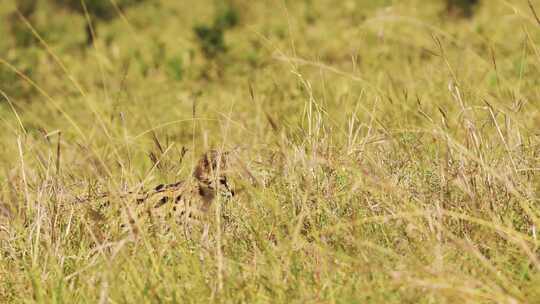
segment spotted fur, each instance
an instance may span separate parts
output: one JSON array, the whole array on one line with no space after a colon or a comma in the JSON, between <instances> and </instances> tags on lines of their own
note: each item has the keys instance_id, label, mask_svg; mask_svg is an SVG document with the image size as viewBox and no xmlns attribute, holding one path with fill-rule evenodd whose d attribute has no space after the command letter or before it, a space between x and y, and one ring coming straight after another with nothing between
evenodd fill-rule
<instances>
[{"instance_id":1,"label":"spotted fur","mask_svg":"<svg viewBox=\"0 0 540 304\"><path fill-rule=\"evenodd\" d=\"M83 201L98 201L97 211L95 207L92 212L99 217L99 214L104 212L114 201L126 204L120 207L118 215L123 216L122 227L131 227L135 233L140 225L147 226L161 230L169 230L171 224L176 224L188 226L205 221L209 210L215 201L226 201L234 196L234 192L227 178L226 172L227 166L227 154L212 150L203 155L195 168L192 178L174 183L168 184L161 184L148 191L133 192L117 195L105 193L93 198L87 198Z\"/></svg>"}]
</instances>

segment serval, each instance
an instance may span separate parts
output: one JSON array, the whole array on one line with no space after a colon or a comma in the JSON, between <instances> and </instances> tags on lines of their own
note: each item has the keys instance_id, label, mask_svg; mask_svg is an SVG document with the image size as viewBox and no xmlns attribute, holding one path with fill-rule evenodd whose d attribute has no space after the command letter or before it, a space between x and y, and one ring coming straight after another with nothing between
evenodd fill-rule
<instances>
[{"instance_id":1,"label":"serval","mask_svg":"<svg viewBox=\"0 0 540 304\"><path fill-rule=\"evenodd\" d=\"M202 155L195 168L191 178L169 184L161 184L148 191L127 192L122 194L104 193L79 199L80 203L88 203L90 218L103 223L110 209L116 209L113 216L121 216L120 228L125 228L137 235L142 227L158 232L165 233L171 230L171 225L179 225L185 228L184 232L188 235L193 225L204 224L203 238L207 236L208 230L209 209L217 202L223 203L231 199L235 194L227 175L229 153L210 150ZM116 203L121 203L116 205L119 208L111 208Z\"/></svg>"}]
</instances>

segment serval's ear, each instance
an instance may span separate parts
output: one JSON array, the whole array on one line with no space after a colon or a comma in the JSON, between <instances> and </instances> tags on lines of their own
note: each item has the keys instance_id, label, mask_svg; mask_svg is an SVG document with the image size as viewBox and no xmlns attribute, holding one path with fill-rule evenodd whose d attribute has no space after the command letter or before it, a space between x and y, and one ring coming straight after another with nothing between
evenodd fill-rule
<instances>
[{"instance_id":1,"label":"serval's ear","mask_svg":"<svg viewBox=\"0 0 540 304\"><path fill-rule=\"evenodd\" d=\"M210 150L204 154L199 161L194 171L193 175L197 180L201 181L208 182L217 171L222 172L219 174L224 176L227 165L227 152L220 152L216 150Z\"/></svg>"}]
</instances>

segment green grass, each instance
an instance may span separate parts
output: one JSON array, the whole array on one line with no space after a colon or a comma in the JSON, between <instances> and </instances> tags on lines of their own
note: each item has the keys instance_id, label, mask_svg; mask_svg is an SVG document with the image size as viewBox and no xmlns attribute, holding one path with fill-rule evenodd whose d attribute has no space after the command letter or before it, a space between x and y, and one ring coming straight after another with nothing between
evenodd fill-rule
<instances>
[{"instance_id":1,"label":"green grass","mask_svg":"<svg viewBox=\"0 0 540 304\"><path fill-rule=\"evenodd\" d=\"M404 1L231 1L238 11L237 25L222 32L225 51L208 59L193 28L201 24L213 25L222 9L209 1L148 1L124 10L124 16L99 25L99 36L92 48L85 48L84 17L42 2L30 22L35 31L13 20L14 1L0 2L0 53L0 302L5 303L186 303L191 302L260 303L538 303L540 298L539 200L540 186L540 28L527 1L483 1L469 20L445 16L445 1L408 0ZM143 229L129 234L118 228L123 218L113 216L135 202L117 199L104 219L92 216L93 202L78 203L76 197L98 189L117 193L138 187L151 188L159 183L177 181L188 176L198 155L211 148L230 149L241 162L230 170L239 193L228 204L214 206L208 244L201 243L198 229L188 239L179 227L166 235ZM154 135L166 149L155 168L147 154L157 151ZM30 44L17 46L17 34ZM540 2L530 2L540 14Z\"/></svg>"}]
</instances>

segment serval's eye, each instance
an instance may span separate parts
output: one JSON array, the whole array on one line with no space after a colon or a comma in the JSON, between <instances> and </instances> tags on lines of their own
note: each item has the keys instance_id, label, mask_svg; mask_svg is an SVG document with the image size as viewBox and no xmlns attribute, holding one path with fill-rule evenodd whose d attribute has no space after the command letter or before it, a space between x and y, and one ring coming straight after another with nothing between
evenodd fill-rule
<instances>
[{"instance_id":1,"label":"serval's eye","mask_svg":"<svg viewBox=\"0 0 540 304\"><path fill-rule=\"evenodd\" d=\"M221 170L225 170L226 164L226 157L227 153L225 152L221 153L215 150L210 150L202 156L197 165L193 174L196 179L200 181L206 181L210 179L211 175L213 175L216 171Z\"/></svg>"}]
</instances>

